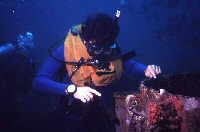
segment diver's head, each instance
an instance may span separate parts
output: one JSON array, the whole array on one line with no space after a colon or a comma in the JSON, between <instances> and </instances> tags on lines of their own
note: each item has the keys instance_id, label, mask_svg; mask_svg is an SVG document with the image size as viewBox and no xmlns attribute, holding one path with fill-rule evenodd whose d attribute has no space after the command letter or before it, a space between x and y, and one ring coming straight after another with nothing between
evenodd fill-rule
<instances>
[{"instance_id":1,"label":"diver's head","mask_svg":"<svg viewBox=\"0 0 200 132\"><path fill-rule=\"evenodd\" d=\"M118 25L114 19L110 16L106 14L102 13L97 13L99 14L89 16L83 24L82 29L82 36L86 44L87 48L89 47L87 46L91 46L88 48L97 49L96 53L101 53L102 50L105 50L103 51L106 55L107 54L113 49L111 48L115 48L116 46L114 43L116 39L120 29ZM91 52L90 54L92 54Z\"/></svg>"}]
</instances>

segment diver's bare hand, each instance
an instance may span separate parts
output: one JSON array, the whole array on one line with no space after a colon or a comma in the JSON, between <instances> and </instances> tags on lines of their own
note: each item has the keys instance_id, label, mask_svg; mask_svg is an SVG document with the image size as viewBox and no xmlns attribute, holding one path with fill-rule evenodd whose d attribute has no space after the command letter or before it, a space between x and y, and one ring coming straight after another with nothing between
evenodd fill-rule
<instances>
[{"instance_id":1,"label":"diver's bare hand","mask_svg":"<svg viewBox=\"0 0 200 132\"><path fill-rule=\"evenodd\" d=\"M145 76L148 77L152 78L156 78L156 75L161 74L161 70L160 66L152 65L148 65L145 71Z\"/></svg>"},{"instance_id":2,"label":"diver's bare hand","mask_svg":"<svg viewBox=\"0 0 200 132\"><path fill-rule=\"evenodd\" d=\"M77 87L77 91L78 92L74 93L73 97L74 95L74 98L81 100L84 104L85 103L91 100L92 98L93 100L93 95L101 96L101 93L100 93L94 89L93 89L89 87Z\"/></svg>"}]
</instances>

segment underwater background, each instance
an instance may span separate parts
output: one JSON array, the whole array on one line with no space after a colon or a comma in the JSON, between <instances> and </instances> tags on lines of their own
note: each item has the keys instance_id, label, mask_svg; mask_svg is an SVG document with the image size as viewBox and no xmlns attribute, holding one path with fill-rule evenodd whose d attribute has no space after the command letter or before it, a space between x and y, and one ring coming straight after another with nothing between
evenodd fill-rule
<instances>
[{"instance_id":1,"label":"underwater background","mask_svg":"<svg viewBox=\"0 0 200 132\"><path fill-rule=\"evenodd\" d=\"M120 2L124 5L121 13L120 24L121 31L118 38L120 47L124 53L134 49L137 54L136 60L145 64L156 64L161 66L163 73L167 74L172 73L195 72L199 72L200 64L200 7L200 0L123 0L122 1L116 0L83 0L85 1L77 0L62 0L58 1L54 0L1 0L0 5L0 37L1 41L11 43L16 40L16 37L20 34L24 34L27 32L33 33L34 37L35 48L33 49L34 59L37 69L48 55L47 50L52 43L67 35L69 28L84 21L88 15L98 12L104 12L114 16L116 10L120 6Z\"/></svg>"},{"instance_id":2,"label":"underwater background","mask_svg":"<svg viewBox=\"0 0 200 132\"><path fill-rule=\"evenodd\" d=\"M119 22L121 30L118 37L119 45L123 53L135 50L137 55L135 59L140 62L146 65L153 64L159 65L161 67L163 74L172 74L181 73L200 72L200 0L116 0L48 0L0 0L0 44L12 43L16 43L19 35L23 35L28 32L32 33L34 45L30 50L34 65L34 73L26 73L29 74L35 74L41 66L48 55L48 49L54 42L67 35L68 31L72 26L82 23L88 15L99 12L103 12L114 16L116 11L119 7L123 7L121 13ZM0 101L0 112L7 121L19 126L34 130L44 126L50 126L53 124L50 122L56 113L53 111L58 108L59 100L58 96L44 94L40 92L15 88L11 89L8 93L3 93L1 87L4 85L0 83ZM10 72L14 72L23 67L15 67ZM2 121L0 116L0 128L5 125ZM19 77L23 85L23 81L19 75ZM35 126L28 126L30 125L35 123ZM2 60L0 66L4 63ZM11 84L14 80L10 80ZM10 76L13 77L12 73Z\"/></svg>"}]
</instances>

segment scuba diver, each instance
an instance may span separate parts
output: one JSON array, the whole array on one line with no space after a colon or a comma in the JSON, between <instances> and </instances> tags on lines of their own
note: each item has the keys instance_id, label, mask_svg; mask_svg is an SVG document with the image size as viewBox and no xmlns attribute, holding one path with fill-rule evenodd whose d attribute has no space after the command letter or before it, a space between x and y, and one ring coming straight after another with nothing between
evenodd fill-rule
<instances>
[{"instance_id":1,"label":"scuba diver","mask_svg":"<svg viewBox=\"0 0 200 132\"><path fill-rule=\"evenodd\" d=\"M26 35L19 35L18 38L17 42L11 43L6 43L2 41L0 45L0 99L0 131L5 131L5 132L13 130L15 125L23 115L24 114L20 113L23 108L21 107L23 103L23 99L32 87L32 81L35 73L33 60L34 59L30 58L30 54L29 50L34 44L32 40L33 35L29 32L28 31Z\"/></svg>"},{"instance_id":2,"label":"scuba diver","mask_svg":"<svg viewBox=\"0 0 200 132\"><path fill-rule=\"evenodd\" d=\"M32 33L28 32L27 31L26 35L19 35L17 39L17 42L11 43L1 43L0 46L0 81L0 90L6 91L7 90L23 90L27 89L31 87L32 81L34 74L34 66L32 54L31 55L30 49L34 47L33 37Z\"/></svg>"},{"instance_id":3,"label":"scuba diver","mask_svg":"<svg viewBox=\"0 0 200 132\"><path fill-rule=\"evenodd\" d=\"M119 11L114 18L104 13L99 13L94 15L88 16L86 20L82 24L72 27L69 31L64 43L59 46L47 59L37 74L33 82L33 88L48 93L61 95L61 106L60 110L63 112L65 121L67 122L63 123L63 131L78 132L111 132L115 131L115 125L117 122L114 112L114 100L113 93L117 88L120 82L122 73L125 69L129 74L136 75L140 75L152 78L161 73L160 67L155 65L150 65L146 66L137 62L132 58L123 57L121 54L120 49L117 43L117 37L120 29L118 25ZM66 129L64 126L65 123Z\"/></svg>"}]
</instances>

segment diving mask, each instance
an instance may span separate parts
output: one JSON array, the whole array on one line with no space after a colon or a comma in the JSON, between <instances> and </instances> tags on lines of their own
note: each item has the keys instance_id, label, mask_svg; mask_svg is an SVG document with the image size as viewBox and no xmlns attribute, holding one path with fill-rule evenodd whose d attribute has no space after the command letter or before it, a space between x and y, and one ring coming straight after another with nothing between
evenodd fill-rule
<instances>
[{"instance_id":1,"label":"diving mask","mask_svg":"<svg viewBox=\"0 0 200 132\"><path fill-rule=\"evenodd\" d=\"M90 56L97 56L102 55L109 56L112 52L113 50L117 48L116 44L115 43L108 45L102 45L98 44L95 42L88 42L86 48L87 46L87 50Z\"/></svg>"}]
</instances>

